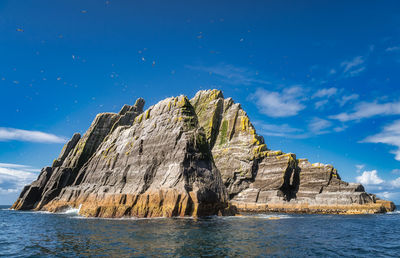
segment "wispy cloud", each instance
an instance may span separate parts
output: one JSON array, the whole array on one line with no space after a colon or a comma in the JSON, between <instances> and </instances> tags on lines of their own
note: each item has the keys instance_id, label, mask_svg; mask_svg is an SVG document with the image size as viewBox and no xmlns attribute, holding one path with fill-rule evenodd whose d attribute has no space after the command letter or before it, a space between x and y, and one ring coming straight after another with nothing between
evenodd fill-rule
<instances>
[{"instance_id":1,"label":"wispy cloud","mask_svg":"<svg viewBox=\"0 0 400 258\"><path fill-rule=\"evenodd\" d=\"M338 99L337 100L337 101L341 107L345 105L349 102L353 100L357 100L359 97L359 95L357 94L352 94L350 95L345 95Z\"/></svg>"},{"instance_id":2,"label":"wispy cloud","mask_svg":"<svg viewBox=\"0 0 400 258\"><path fill-rule=\"evenodd\" d=\"M331 88L326 88L318 90L315 94L313 94L312 98L328 98L337 94L338 93L338 89L333 87Z\"/></svg>"},{"instance_id":3,"label":"wispy cloud","mask_svg":"<svg viewBox=\"0 0 400 258\"><path fill-rule=\"evenodd\" d=\"M224 82L231 84L238 85L242 85L263 84L268 85L272 83L262 79L258 77L257 72L251 70L247 68L242 67L238 67L228 64L221 63L214 66L197 66L187 65L186 67L190 69L205 72L211 75L215 75L220 77Z\"/></svg>"},{"instance_id":4,"label":"wispy cloud","mask_svg":"<svg viewBox=\"0 0 400 258\"><path fill-rule=\"evenodd\" d=\"M314 103L315 109L320 110L324 109L324 108L329 102L329 100L327 99L323 100L321 100Z\"/></svg>"},{"instance_id":5,"label":"wispy cloud","mask_svg":"<svg viewBox=\"0 0 400 258\"><path fill-rule=\"evenodd\" d=\"M263 135L280 137L295 138L307 138L307 135L305 135L303 130L298 128L291 127L290 125L286 124L270 124L260 121L255 121L251 122L257 127L257 132Z\"/></svg>"},{"instance_id":6,"label":"wispy cloud","mask_svg":"<svg viewBox=\"0 0 400 258\"><path fill-rule=\"evenodd\" d=\"M0 141L9 141L13 140L22 141L32 142L53 143L62 143L66 142L67 139L63 137L57 136L53 134L46 133L38 131L32 131L19 129L11 128L0 127Z\"/></svg>"},{"instance_id":7,"label":"wispy cloud","mask_svg":"<svg viewBox=\"0 0 400 258\"><path fill-rule=\"evenodd\" d=\"M348 113L344 112L336 115L330 116L331 119L335 119L344 122L364 119L376 116L395 115L400 115L400 102L379 103L376 101L373 102L362 102L358 103L352 111Z\"/></svg>"},{"instance_id":8,"label":"wispy cloud","mask_svg":"<svg viewBox=\"0 0 400 258\"><path fill-rule=\"evenodd\" d=\"M270 124L260 121L254 121L253 124L257 127L257 132L263 135L273 136L277 137L281 137L297 139L302 139L314 137L323 134L331 132L332 123L330 121L319 118L313 118L308 124L307 130L302 129L293 127L288 124Z\"/></svg>"},{"instance_id":9,"label":"wispy cloud","mask_svg":"<svg viewBox=\"0 0 400 258\"><path fill-rule=\"evenodd\" d=\"M385 192L380 192L376 193L377 196L381 198L391 200L398 199L400 196L400 192L395 192L383 191Z\"/></svg>"},{"instance_id":10,"label":"wispy cloud","mask_svg":"<svg viewBox=\"0 0 400 258\"><path fill-rule=\"evenodd\" d=\"M324 88L319 90L314 94L311 97L311 99L321 99L323 100L319 100L314 103L315 109L319 110L323 110L328 103L330 102L330 98L338 94L339 92L340 91L336 88L332 87L333 88Z\"/></svg>"},{"instance_id":11,"label":"wispy cloud","mask_svg":"<svg viewBox=\"0 0 400 258\"><path fill-rule=\"evenodd\" d=\"M302 110L305 109L306 106L302 104L303 98L303 89L298 86L293 86L289 88L285 88L282 92L268 91L264 89L257 89L255 93L250 96L251 99L255 100L255 101L260 113L267 115L271 117L288 117L296 115Z\"/></svg>"},{"instance_id":12,"label":"wispy cloud","mask_svg":"<svg viewBox=\"0 0 400 258\"><path fill-rule=\"evenodd\" d=\"M359 173L365 168L365 165L363 164L358 164L360 165L356 165L356 170L357 168L356 172Z\"/></svg>"},{"instance_id":13,"label":"wispy cloud","mask_svg":"<svg viewBox=\"0 0 400 258\"><path fill-rule=\"evenodd\" d=\"M362 72L366 69L366 66L364 65L366 60L365 57L361 56L358 56L354 58L353 59L342 62L340 66L343 68L343 75L346 77L352 77L356 76Z\"/></svg>"},{"instance_id":14,"label":"wispy cloud","mask_svg":"<svg viewBox=\"0 0 400 258\"><path fill-rule=\"evenodd\" d=\"M395 46L391 47L386 48L386 50L384 51L389 52L395 52L400 51L400 46Z\"/></svg>"},{"instance_id":15,"label":"wispy cloud","mask_svg":"<svg viewBox=\"0 0 400 258\"><path fill-rule=\"evenodd\" d=\"M329 121L324 119L318 118L313 118L309 124L308 126L310 131L314 134L318 135L327 133L331 132L328 130L326 130L332 126L332 122Z\"/></svg>"},{"instance_id":16,"label":"wispy cloud","mask_svg":"<svg viewBox=\"0 0 400 258\"><path fill-rule=\"evenodd\" d=\"M4 163L0 163L0 194L7 194L20 192L24 186L30 183L36 179L38 175L39 169L32 168L31 166L15 164Z\"/></svg>"},{"instance_id":17,"label":"wispy cloud","mask_svg":"<svg viewBox=\"0 0 400 258\"><path fill-rule=\"evenodd\" d=\"M390 172L393 174L400 174L400 169L394 169Z\"/></svg>"},{"instance_id":18,"label":"wispy cloud","mask_svg":"<svg viewBox=\"0 0 400 258\"><path fill-rule=\"evenodd\" d=\"M397 120L391 124L385 127L384 127L383 131L375 135L367 137L367 138L362 141L362 142L371 143L381 143L386 144L397 147L397 149L392 151L392 152L395 156L396 160L400 161L400 120Z\"/></svg>"},{"instance_id":19,"label":"wispy cloud","mask_svg":"<svg viewBox=\"0 0 400 258\"><path fill-rule=\"evenodd\" d=\"M337 67L329 69L328 74L329 76L333 76L336 77L336 80L342 80L361 75L367 68L368 60L373 51L374 51L375 47L374 45L370 45L367 51L364 55L359 55L348 59L340 63Z\"/></svg>"}]
</instances>

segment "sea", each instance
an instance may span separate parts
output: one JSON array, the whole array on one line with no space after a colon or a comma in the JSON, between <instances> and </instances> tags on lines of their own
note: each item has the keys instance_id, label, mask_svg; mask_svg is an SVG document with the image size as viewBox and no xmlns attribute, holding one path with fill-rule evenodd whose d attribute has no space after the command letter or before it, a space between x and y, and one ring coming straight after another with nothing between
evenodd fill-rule
<instances>
[{"instance_id":1,"label":"sea","mask_svg":"<svg viewBox=\"0 0 400 258\"><path fill-rule=\"evenodd\" d=\"M0 256L9 257L159 257L355 257L400 257L400 211L385 214L369 215L325 215L287 214L246 214L242 216L226 217L186 218L162 218L140 219L136 218L116 219L86 218L79 216L77 209L71 209L63 213L55 214L43 212L19 211L10 210L8 206L0 206Z\"/></svg>"}]
</instances>

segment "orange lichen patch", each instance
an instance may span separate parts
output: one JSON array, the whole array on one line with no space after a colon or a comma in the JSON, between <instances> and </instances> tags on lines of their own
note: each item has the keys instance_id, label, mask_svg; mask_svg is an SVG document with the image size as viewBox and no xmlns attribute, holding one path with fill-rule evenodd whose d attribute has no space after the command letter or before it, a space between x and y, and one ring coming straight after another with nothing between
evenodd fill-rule
<instances>
[{"instance_id":1,"label":"orange lichen patch","mask_svg":"<svg viewBox=\"0 0 400 258\"><path fill-rule=\"evenodd\" d=\"M395 210L395 206L393 202L385 200L379 200L381 199L377 200L376 199L376 203L381 205L385 208L386 212L389 212Z\"/></svg>"},{"instance_id":2,"label":"orange lichen patch","mask_svg":"<svg viewBox=\"0 0 400 258\"><path fill-rule=\"evenodd\" d=\"M76 208L81 207L79 213L81 216L92 217L117 218L122 217L158 217L191 216L218 215L218 204L206 204L198 203L196 192L179 192L174 189L166 189L168 190L151 191L141 194L136 195L132 194L111 194L97 195L91 194L85 197L80 197L76 199L67 201L61 200L53 200L42 208L51 212L58 212L69 207Z\"/></svg>"},{"instance_id":3,"label":"orange lichen patch","mask_svg":"<svg viewBox=\"0 0 400 258\"><path fill-rule=\"evenodd\" d=\"M389 201L378 202L374 203L362 204L338 205L314 205L306 203L299 204L289 203L256 203L249 203L233 201L230 204L235 206L239 212L272 212L295 213L320 214L342 214L346 215L357 214L370 214L383 213L388 211L389 206L385 207ZM387 202L385 204L382 202Z\"/></svg>"}]
</instances>

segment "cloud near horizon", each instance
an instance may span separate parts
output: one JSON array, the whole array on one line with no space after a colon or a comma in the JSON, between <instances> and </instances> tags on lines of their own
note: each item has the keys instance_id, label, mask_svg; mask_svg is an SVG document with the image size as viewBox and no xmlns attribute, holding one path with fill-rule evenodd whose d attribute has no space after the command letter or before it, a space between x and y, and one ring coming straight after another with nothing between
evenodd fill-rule
<instances>
[{"instance_id":1,"label":"cloud near horizon","mask_svg":"<svg viewBox=\"0 0 400 258\"><path fill-rule=\"evenodd\" d=\"M17 193L21 191L24 186L30 183L36 179L38 175L39 169L32 168L31 166L16 164L0 163L0 194L4 194Z\"/></svg>"},{"instance_id":2,"label":"cloud near horizon","mask_svg":"<svg viewBox=\"0 0 400 258\"><path fill-rule=\"evenodd\" d=\"M397 179L386 181L379 177L378 172L377 170L373 170L369 171L364 171L361 176L356 177L356 182L360 183L366 187L367 191L379 191L375 193L378 197L387 198L385 199L397 198L400 194L400 177L396 178Z\"/></svg>"},{"instance_id":3,"label":"cloud near horizon","mask_svg":"<svg viewBox=\"0 0 400 258\"><path fill-rule=\"evenodd\" d=\"M13 128L0 127L0 142L3 141L10 141L12 140L29 142L50 143L64 143L68 140L66 138L43 132L39 131L32 131Z\"/></svg>"}]
</instances>

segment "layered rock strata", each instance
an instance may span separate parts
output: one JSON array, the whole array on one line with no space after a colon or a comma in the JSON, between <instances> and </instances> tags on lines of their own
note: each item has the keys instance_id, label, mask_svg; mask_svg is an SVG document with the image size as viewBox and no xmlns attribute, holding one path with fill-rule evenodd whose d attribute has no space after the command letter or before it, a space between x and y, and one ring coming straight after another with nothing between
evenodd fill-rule
<instances>
[{"instance_id":1,"label":"layered rock strata","mask_svg":"<svg viewBox=\"0 0 400 258\"><path fill-rule=\"evenodd\" d=\"M144 100L139 98L133 106L125 105L118 114L110 113L99 114L82 138L77 134L67 143L51 167L44 168L36 181L24 188L13 208L23 210L31 209L38 210L59 211L71 207L80 208L80 214L85 216L114 217L134 216L141 217L199 216L232 214L234 210L241 211L264 212L269 211L319 213L376 213L394 210L393 203L377 199L374 195L366 193L362 185L343 182L333 166L318 163L312 164L304 159L297 159L295 154L269 150L262 137L257 134L245 111L230 98L225 99L220 90L199 91L191 101L184 96L166 99L143 111Z\"/></svg>"},{"instance_id":2,"label":"layered rock strata","mask_svg":"<svg viewBox=\"0 0 400 258\"><path fill-rule=\"evenodd\" d=\"M191 101L196 111L200 124L206 132L207 138L212 149L214 161L220 172L230 198L230 203L240 211L263 212L269 211L311 213L377 213L389 211L394 209L394 203L376 199L375 195L366 193L363 186L359 184L353 184L342 181L334 166L317 163L312 164L305 159L297 159L295 154L269 150L266 145L263 138L257 134L246 113L241 107L230 98L224 99L222 92L215 90L199 91Z\"/></svg>"}]
</instances>

